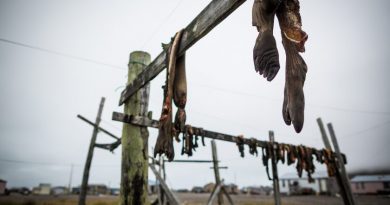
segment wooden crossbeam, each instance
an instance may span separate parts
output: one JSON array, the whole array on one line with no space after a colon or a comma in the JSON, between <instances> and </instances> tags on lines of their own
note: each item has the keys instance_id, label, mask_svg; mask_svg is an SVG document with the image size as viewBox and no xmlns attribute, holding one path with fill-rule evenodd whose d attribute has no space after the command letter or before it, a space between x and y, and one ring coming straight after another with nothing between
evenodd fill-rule
<instances>
[{"instance_id":1,"label":"wooden crossbeam","mask_svg":"<svg viewBox=\"0 0 390 205\"><path fill-rule=\"evenodd\" d=\"M98 130L104 133L117 140L120 140L120 138L119 138L110 132L106 130L105 129L98 126ZM92 126L94 126L95 128L96 124L91 121L80 115L77 115L78 118L86 122Z\"/></svg>"},{"instance_id":2,"label":"wooden crossbeam","mask_svg":"<svg viewBox=\"0 0 390 205\"><path fill-rule=\"evenodd\" d=\"M178 56L182 56L187 49L188 49L209 32L217 25L233 12L237 8L247 0L213 0L206 8L202 10L198 16L184 29L183 35L180 42L180 46L178 52ZM153 79L161 72L163 71L166 66L165 63L165 58L166 54L164 50L149 64L143 72L139 74L137 78L122 91L119 103L121 105L140 88Z\"/></svg>"},{"instance_id":3,"label":"wooden crossbeam","mask_svg":"<svg viewBox=\"0 0 390 205\"><path fill-rule=\"evenodd\" d=\"M112 152L121 144L121 140L120 139L115 142L113 143L95 143L95 147L108 150Z\"/></svg>"},{"instance_id":4,"label":"wooden crossbeam","mask_svg":"<svg viewBox=\"0 0 390 205\"><path fill-rule=\"evenodd\" d=\"M140 126L156 128L159 128L159 121L150 119L148 117L140 116L133 116L122 114L124 113L113 112L112 119L113 120ZM228 134L220 133L208 130L198 127L192 126L194 133L201 133L199 136L207 138L215 139L224 141L233 142L235 143L240 142L241 138ZM253 139L247 138L243 138L242 140L243 144L250 145L252 145L254 140L256 142L256 146L258 147L265 148L267 147L268 143L267 141L263 141L252 138ZM345 161L344 161L346 164L346 158L345 154L341 153L341 155ZM337 157L337 156L333 151L332 154L333 157ZM319 151L318 149L312 148L315 151Z\"/></svg>"},{"instance_id":5,"label":"wooden crossbeam","mask_svg":"<svg viewBox=\"0 0 390 205\"><path fill-rule=\"evenodd\" d=\"M164 160L164 162L168 162L173 163L171 162L182 163L211 163L214 161L210 160L175 160L171 161L167 160Z\"/></svg>"}]
</instances>

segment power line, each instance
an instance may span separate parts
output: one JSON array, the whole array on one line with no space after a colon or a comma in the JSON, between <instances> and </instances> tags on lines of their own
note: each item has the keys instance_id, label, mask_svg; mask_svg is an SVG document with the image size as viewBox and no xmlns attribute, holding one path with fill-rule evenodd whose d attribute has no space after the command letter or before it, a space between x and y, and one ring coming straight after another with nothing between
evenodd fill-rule
<instances>
[{"instance_id":1,"label":"power line","mask_svg":"<svg viewBox=\"0 0 390 205\"><path fill-rule=\"evenodd\" d=\"M388 122L380 123L378 124L373 126L359 131L346 135L342 136L346 138L349 137L359 135L368 131L381 127L385 125L390 124L390 121L386 121Z\"/></svg>"},{"instance_id":2,"label":"power line","mask_svg":"<svg viewBox=\"0 0 390 205\"><path fill-rule=\"evenodd\" d=\"M19 42L6 39L2 38L0 38L0 41L3 42L10 44L28 48L41 51L43 52L50 53L56 55L74 59L87 62L105 66L108 67L116 69L125 70L125 68L123 67L118 66L102 62L86 58L72 55L60 52L53 50L48 49L36 46L34 46Z\"/></svg>"},{"instance_id":3,"label":"power line","mask_svg":"<svg viewBox=\"0 0 390 205\"><path fill-rule=\"evenodd\" d=\"M167 16L162 20L159 26L154 30L150 36L144 43L141 47L141 49L142 51L147 44L148 46L148 44L154 37L157 33L163 26L166 22L173 14L177 9L179 7L183 0L180 0Z\"/></svg>"},{"instance_id":4,"label":"power line","mask_svg":"<svg viewBox=\"0 0 390 205\"><path fill-rule=\"evenodd\" d=\"M18 164L31 164L45 166L64 166L66 167L73 166L77 167L84 166L83 164L76 164L72 163L68 164L64 163L43 162L33 161L17 160L11 159L6 159L0 158L0 162ZM118 167L122 165L110 164L98 164L96 165L91 165L94 167Z\"/></svg>"}]
</instances>

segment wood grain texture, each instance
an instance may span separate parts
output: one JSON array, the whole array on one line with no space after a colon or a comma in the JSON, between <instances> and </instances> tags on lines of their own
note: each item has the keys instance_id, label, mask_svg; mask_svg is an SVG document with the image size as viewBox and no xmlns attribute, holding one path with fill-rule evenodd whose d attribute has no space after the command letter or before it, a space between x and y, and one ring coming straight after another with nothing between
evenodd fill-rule
<instances>
[{"instance_id":1,"label":"wood grain texture","mask_svg":"<svg viewBox=\"0 0 390 205\"><path fill-rule=\"evenodd\" d=\"M233 12L236 9L246 1L244 0L214 0L203 10L201 12L184 30L183 36L181 40L178 55L179 56L183 55L188 49L209 32L217 25ZM149 64L143 72L139 74L135 80L124 89L121 94L119 105L121 105L140 88L153 79L162 71L166 68L165 59L166 53L167 52L163 51Z\"/></svg>"},{"instance_id":2,"label":"wood grain texture","mask_svg":"<svg viewBox=\"0 0 390 205\"><path fill-rule=\"evenodd\" d=\"M114 115L113 113L113 120L119 121L140 126L144 126L149 127L158 128L159 124L159 120L153 120L143 116L132 116L119 113L115 113ZM195 135L207 138L219 140L236 143L239 139L238 138L240 137L232 135L208 130L201 128L202 127L191 126L195 134L193 135ZM243 144L249 145L253 145L253 142L256 142L256 146L259 147L263 148L267 148L269 142L267 141L258 140L253 138L243 138ZM319 150L311 147L307 147L312 149L315 151L321 151ZM341 155L345 160L346 158L345 154L341 153ZM336 153L332 152L332 156L336 157ZM280 144L285 144L283 143L277 143ZM295 145L289 145L292 146L297 146Z\"/></svg>"}]
</instances>

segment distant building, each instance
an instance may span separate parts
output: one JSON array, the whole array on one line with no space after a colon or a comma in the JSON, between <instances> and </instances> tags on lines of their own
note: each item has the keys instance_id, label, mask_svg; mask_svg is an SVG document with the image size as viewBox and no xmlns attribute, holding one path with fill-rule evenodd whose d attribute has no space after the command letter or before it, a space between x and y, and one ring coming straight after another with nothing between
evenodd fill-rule
<instances>
[{"instance_id":1,"label":"distant building","mask_svg":"<svg viewBox=\"0 0 390 205\"><path fill-rule=\"evenodd\" d=\"M118 196L120 193L120 188L110 188L110 195L113 195Z\"/></svg>"},{"instance_id":2,"label":"distant building","mask_svg":"<svg viewBox=\"0 0 390 205\"><path fill-rule=\"evenodd\" d=\"M79 195L80 193L80 187L73 187L71 191L72 194Z\"/></svg>"},{"instance_id":3,"label":"distant building","mask_svg":"<svg viewBox=\"0 0 390 205\"><path fill-rule=\"evenodd\" d=\"M8 183L4 180L0 179L0 195L2 195L6 194L6 183Z\"/></svg>"},{"instance_id":4,"label":"distant building","mask_svg":"<svg viewBox=\"0 0 390 205\"><path fill-rule=\"evenodd\" d=\"M87 194L90 195L104 195L109 194L109 190L107 186L103 184L89 184L87 190Z\"/></svg>"},{"instance_id":5,"label":"distant building","mask_svg":"<svg viewBox=\"0 0 390 205\"><path fill-rule=\"evenodd\" d=\"M216 183L209 183L203 186L203 192L210 193L214 190L215 184Z\"/></svg>"},{"instance_id":6,"label":"distant building","mask_svg":"<svg viewBox=\"0 0 390 205\"><path fill-rule=\"evenodd\" d=\"M356 194L389 194L390 192L390 175L360 175L353 177L351 180L351 188L353 193Z\"/></svg>"},{"instance_id":7,"label":"distant building","mask_svg":"<svg viewBox=\"0 0 390 205\"><path fill-rule=\"evenodd\" d=\"M249 187L244 187L241 189L241 193L248 195L270 195L272 188L267 186L247 186Z\"/></svg>"},{"instance_id":8,"label":"distant building","mask_svg":"<svg viewBox=\"0 0 390 205\"><path fill-rule=\"evenodd\" d=\"M240 190L239 192L238 186L232 183L230 184L228 184L224 185L224 186L226 190L229 194L239 194Z\"/></svg>"},{"instance_id":9,"label":"distant building","mask_svg":"<svg viewBox=\"0 0 390 205\"><path fill-rule=\"evenodd\" d=\"M50 195L51 191L51 185L46 183L40 183L38 187L34 187L32 192L34 193L32 194L39 195Z\"/></svg>"},{"instance_id":10,"label":"distant building","mask_svg":"<svg viewBox=\"0 0 390 205\"><path fill-rule=\"evenodd\" d=\"M68 194L69 191L67 187L61 186L56 186L58 187L53 187L51 190L51 194L54 195L63 195Z\"/></svg>"},{"instance_id":11,"label":"distant building","mask_svg":"<svg viewBox=\"0 0 390 205\"><path fill-rule=\"evenodd\" d=\"M315 172L312 176L315 182L309 183L306 175L304 172L302 178L298 177L297 173L289 173L282 175L279 179L280 194L291 195L314 194L318 194L335 195L339 190L336 179L333 177L328 177L327 172L323 172Z\"/></svg>"},{"instance_id":12,"label":"distant building","mask_svg":"<svg viewBox=\"0 0 390 205\"><path fill-rule=\"evenodd\" d=\"M192 188L191 192L196 193L204 193L203 187L197 186L196 186Z\"/></svg>"}]
</instances>

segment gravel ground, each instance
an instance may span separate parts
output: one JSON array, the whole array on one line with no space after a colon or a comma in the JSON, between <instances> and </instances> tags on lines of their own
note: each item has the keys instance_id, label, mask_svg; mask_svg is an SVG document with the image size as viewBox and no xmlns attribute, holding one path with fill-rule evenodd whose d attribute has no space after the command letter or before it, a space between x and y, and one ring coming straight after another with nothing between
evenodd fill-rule
<instances>
[{"instance_id":1,"label":"gravel ground","mask_svg":"<svg viewBox=\"0 0 390 205\"><path fill-rule=\"evenodd\" d=\"M77 205L78 196L75 195L71 196L30 196L12 195L10 196L0 196L0 205ZM325 196L286 196L281 199L283 205L342 205L343 203L341 198ZM272 205L274 201L272 196L258 196L236 195L232 195L232 198L236 205ZM205 205L210 195L207 194L179 193L178 197L183 204L188 205ZM390 205L390 196L356 196L357 205ZM87 205L118 205L118 196L87 196ZM227 201L225 198L225 204L228 204ZM154 199L154 195L149 198Z\"/></svg>"}]
</instances>

